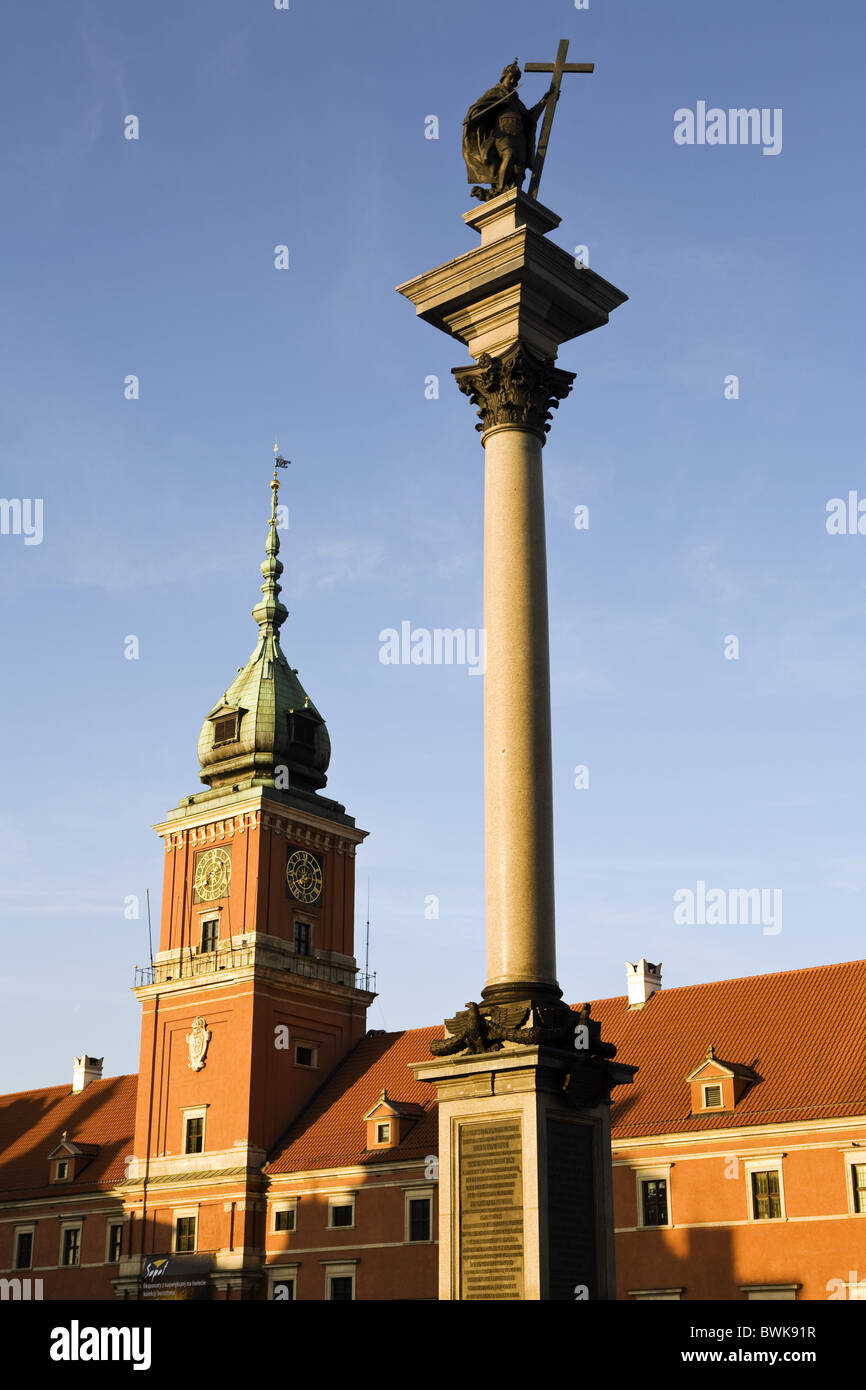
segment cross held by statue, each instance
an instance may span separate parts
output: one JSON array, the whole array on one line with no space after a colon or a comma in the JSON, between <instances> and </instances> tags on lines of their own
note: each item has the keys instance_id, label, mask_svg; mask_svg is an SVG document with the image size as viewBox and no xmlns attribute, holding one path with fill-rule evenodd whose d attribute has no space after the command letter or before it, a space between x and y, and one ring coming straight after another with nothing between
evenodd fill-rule
<instances>
[{"instance_id":1,"label":"cross held by statue","mask_svg":"<svg viewBox=\"0 0 866 1390\"><path fill-rule=\"evenodd\" d=\"M593 73L594 63L570 63L566 61L570 41L562 38L559 42L556 58L553 63L525 63L524 72L552 73L551 92L545 113L541 132L538 140L530 184L527 195L537 200L540 180L546 156L556 105L559 97L563 73Z\"/></svg>"}]
</instances>

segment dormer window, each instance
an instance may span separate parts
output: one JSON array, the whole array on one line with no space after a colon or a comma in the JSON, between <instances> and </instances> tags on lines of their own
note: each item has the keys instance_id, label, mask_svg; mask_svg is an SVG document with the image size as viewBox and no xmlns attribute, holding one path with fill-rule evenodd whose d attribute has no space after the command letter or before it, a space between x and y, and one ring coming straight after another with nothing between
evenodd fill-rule
<instances>
[{"instance_id":1,"label":"dormer window","mask_svg":"<svg viewBox=\"0 0 866 1390\"><path fill-rule=\"evenodd\" d=\"M688 1075L685 1079L691 1090L691 1114L699 1115L714 1111L730 1113L735 1110L741 1100L761 1078L752 1066L723 1060L716 1054L715 1047L710 1044L703 1060Z\"/></svg>"},{"instance_id":2,"label":"dormer window","mask_svg":"<svg viewBox=\"0 0 866 1390\"><path fill-rule=\"evenodd\" d=\"M705 1109L718 1109L722 1107L723 1102L721 1085L717 1084L703 1086L703 1105Z\"/></svg>"},{"instance_id":3,"label":"dormer window","mask_svg":"<svg viewBox=\"0 0 866 1390\"><path fill-rule=\"evenodd\" d=\"M311 751L314 749L316 724L308 717L291 713L289 717L289 724L290 740L301 748Z\"/></svg>"},{"instance_id":4,"label":"dormer window","mask_svg":"<svg viewBox=\"0 0 866 1390\"><path fill-rule=\"evenodd\" d=\"M99 1145L77 1144L69 1137L68 1132L64 1131L57 1146L48 1154L50 1183L62 1183L74 1181L99 1152Z\"/></svg>"},{"instance_id":5,"label":"dormer window","mask_svg":"<svg viewBox=\"0 0 866 1390\"><path fill-rule=\"evenodd\" d=\"M392 1100L383 1088L377 1102L364 1116L367 1132L367 1149L386 1148L397 1148L411 1130L425 1114L424 1108L416 1103L403 1103Z\"/></svg>"},{"instance_id":6,"label":"dormer window","mask_svg":"<svg viewBox=\"0 0 866 1390\"><path fill-rule=\"evenodd\" d=\"M236 740L238 736L238 714L236 713L222 715L213 721L214 735L214 746Z\"/></svg>"}]
</instances>

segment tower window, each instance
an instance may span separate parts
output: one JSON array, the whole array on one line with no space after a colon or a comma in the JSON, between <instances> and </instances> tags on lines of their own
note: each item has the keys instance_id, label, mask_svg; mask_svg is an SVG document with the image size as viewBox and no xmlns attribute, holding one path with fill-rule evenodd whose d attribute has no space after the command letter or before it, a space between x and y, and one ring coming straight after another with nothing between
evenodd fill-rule
<instances>
[{"instance_id":1,"label":"tower window","mask_svg":"<svg viewBox=\"0 0 866 1390\"><path fill-rule=\"evenodd\" d=\"M188 1116L185 1121L185 1129L184 1152L188 1154L195 1154L203 1152L204 1115Z\"/></svg>"},{"instance_id":2,"label":"tower window","mask_svg":"<svg viewBox=\"0 0 866 1390\"><path fill-rule=\"evenodd\" d=\"M317 1055L316 1048L310 1045L301 1044L297 1044L295 1050L295 1061L297 1065L305 1067L312 1068L316 1066Z\"/></svg>"},{"instance_id":3,"label":"tower window","mask_svg":"<svg viewBox=\"0 0 866 1390\"><path fill-rule=\"evenodd\" d=\"M236 740L238 729L238 714L221 717L213 721L214 733L214 745Z\"/></svg>"},{"instance_id":4,"label":"tower window","mask_svg":"<svg viewBox=\"0 0 866 1390\"><path fill-rule=\"evenodd\" d=\"M308 718L301 716L290 715L290 740L306 750L313 750L315 742L315 731L316 725Z\"/></svg>"},{"instance_id":5,"label":"tower window","mask_svg":"<svg viewBox=\"0 0 866 1390\"><path fill-rule=\"evenodd\" d=\"M307 923L295 921L294 925L293 934L293 942L294 950L297 954L307 956L310 954L311 944L311 926Z\"/></svg>"},{"instance_id":6,"label":"tower window","mask_svg":"<svg viewBox=\"0 0 866 1390\"><path fill-rule=\"evenodd\" d=\"M213 952L217 949L219 933L219 923L218 919L203 921L201 928L201 953Z\"/></svg>"},{"instance_id":7,"label":"tower window","mask_svg":"<svg viewBox=\"0 0 866 1390\"><path fill-rule=\"evenodd\" d=\"M179 1216L176 1221L175 1232L175 1253L190 1253L195 1251L196 1245L196 1216Z\"/></svg>"}]
</instances>

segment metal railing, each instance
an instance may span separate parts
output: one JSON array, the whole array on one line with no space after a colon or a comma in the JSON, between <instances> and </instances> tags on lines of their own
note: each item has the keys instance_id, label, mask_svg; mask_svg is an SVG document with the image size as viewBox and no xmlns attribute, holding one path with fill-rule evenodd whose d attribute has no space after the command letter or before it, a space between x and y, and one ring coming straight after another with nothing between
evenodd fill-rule
<instances>
[{"instance_id":1,"label":"metal railing","mask_svg":"<svg viewBox=\"0 0 866 1390\"><path fill-rule=\"evenodd\" d=\"M335 964L299 954L271 951L260 945L256 947L224 947L213 951L186 953L178 958L142 967L135 966L135 987L163 984L176 980L206 977L228 970L259 964L286 971L294 975L375 993L376 974Z\"/></svg>"}]
</instances>

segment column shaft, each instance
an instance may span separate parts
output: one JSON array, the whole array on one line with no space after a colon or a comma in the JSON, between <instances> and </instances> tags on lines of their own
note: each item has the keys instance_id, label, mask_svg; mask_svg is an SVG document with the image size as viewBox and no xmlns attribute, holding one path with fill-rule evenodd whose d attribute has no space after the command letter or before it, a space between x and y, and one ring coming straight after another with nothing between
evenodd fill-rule
<instances>
[{"instance_id":1,"label":"column shaft","mask_svg":"<svg viewBox=\"0 0 866 1390\"><path fill-rule=\"evenodd\" d=\"M541 438L535 430L504 424L485 432L484 566L484 620L486 632L486 667L484 691L485 836L486 848L487 973L484 998L495 1002L541 996L561 997L556 981L548 612Z\"/></svg>"}]
</instances>

